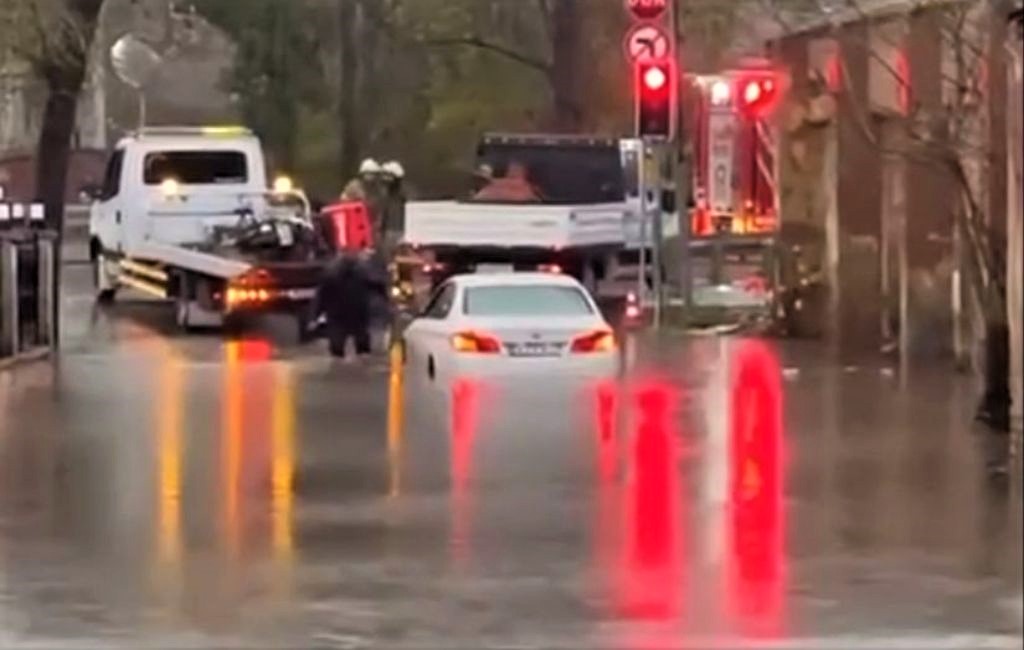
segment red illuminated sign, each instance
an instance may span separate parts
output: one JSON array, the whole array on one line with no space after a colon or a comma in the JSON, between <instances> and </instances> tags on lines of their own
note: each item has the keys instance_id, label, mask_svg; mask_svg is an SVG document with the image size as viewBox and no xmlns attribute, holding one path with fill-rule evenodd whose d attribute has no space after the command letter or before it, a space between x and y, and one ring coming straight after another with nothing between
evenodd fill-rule
<instances>
[{"instance_id":1,"label":"red illuminated sign","mask_svg":"<svg viewBox=\"0 0 1024 650\"><path fill-rule=\"evenodd\" d=\"M666 11L668 4L668 0L625 0L627 10L638 20L654 20L662 16Z\"/></svg>"}]
</instances>

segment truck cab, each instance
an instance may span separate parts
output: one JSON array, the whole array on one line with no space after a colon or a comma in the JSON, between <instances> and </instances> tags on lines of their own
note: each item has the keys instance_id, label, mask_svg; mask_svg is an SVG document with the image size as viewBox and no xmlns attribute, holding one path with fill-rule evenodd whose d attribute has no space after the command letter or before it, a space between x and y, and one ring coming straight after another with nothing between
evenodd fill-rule
<instances>
[{"instance_id":1,"label":"truck cab","mask_svg":"<svg viewBox=\"0 0 1024 650\"><path fill-rule=\"evenodd\" d=\"M259 203L267 185L266 166L259 140L247 130L239 128L183 128L166 127L145 129L119 142L108 162L103 184L95 195L90 211L90 235L93 254L129 255L147 240L186 245L201 243L211 227L236 222L238 205Z\"/></svg>"}]
</instances>

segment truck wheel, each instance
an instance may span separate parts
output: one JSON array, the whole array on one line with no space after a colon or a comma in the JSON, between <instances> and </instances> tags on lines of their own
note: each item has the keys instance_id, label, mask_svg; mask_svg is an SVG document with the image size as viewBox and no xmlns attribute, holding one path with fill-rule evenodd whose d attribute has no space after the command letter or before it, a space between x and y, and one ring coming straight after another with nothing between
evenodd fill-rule
<instances>
[{"instance_id":1,"label":"truck wheel","mask_svg":"<svg viewBox=\"0 0 1024 650\"><path fill-rule=\"evenodd\" d=\"M94 285L96 292L96 301L102 304L108 304L114 301L116 294L116 287L111 281L110 276L107 270L107 261L105 256L101 253L95 253L92 260Z\"/></svg>"}]
</instances>

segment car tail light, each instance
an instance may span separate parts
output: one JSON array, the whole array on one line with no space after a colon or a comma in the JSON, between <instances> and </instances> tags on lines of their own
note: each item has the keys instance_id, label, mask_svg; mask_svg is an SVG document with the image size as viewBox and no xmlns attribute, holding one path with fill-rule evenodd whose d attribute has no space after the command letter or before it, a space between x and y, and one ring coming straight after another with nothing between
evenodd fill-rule
<instances>
[{"instance_id":1,"label":"car tail light","mask_svg":"<svg viewBox=\"0 0 1024 650\"><path fill-rule=\"evenodd\" d=\"M489 354L498 354L501 350L501 346L500 342L497 338L490 335L477 332L461 332L454 335L451 339L453 348L458 352Z\"/></svg>"},{"instance_id":2,"label":"car tail light","mask_svg":"<svg viewBox=\"0 0 1024 650\"><path fill-rule=\"evenodd\" d=\"M538 266L538 271L543 273L547 273L557 275L563 274L563 269L561 265L557 264L545 264Z\"/></svg>"},{"instance_id":3,"label":"car tail light","mask_svg":"<svg viewBox=\"0 0 1024 650\"><path fill-rule=\"evenodd\" d=\"M616 341L613 333L608 330L597 330L577 337L572 341L571 350L574 353L590 353L609 352L616 349Z\"/></svg>"}]
</instances>

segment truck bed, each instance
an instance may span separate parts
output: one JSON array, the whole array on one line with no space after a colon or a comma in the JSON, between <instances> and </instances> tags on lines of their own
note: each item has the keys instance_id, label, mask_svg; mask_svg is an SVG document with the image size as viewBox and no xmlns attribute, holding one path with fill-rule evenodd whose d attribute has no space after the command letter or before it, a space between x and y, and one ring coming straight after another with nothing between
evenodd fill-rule
<instances>
[{"instance_id":1,"label":"truck bed","mask_svg":"<svg viewBox=\"0 0 1024 650\"><path fill-rule=\"evenodd\" d=\"M622 246L625 241L624 224L625 204L620 203L580 206L562 205L503 204L440 201L436 202L410 202L406 207L405 242L417 246L440 246L506 248L542 248L565 249L598 246Z\"/></svg>"},{"instance_id":2,"label":"truck bed","mask_svg":"<svg viewBox=\"0 0 1024 650\"><path fill-rule=\"evenodd\" d=\"M132 247L129 253L133 258L184 269L212 277L228 279L242 275L252 269L253 265L246 261L178 245L165 243L153 240L147 240Z\"/></svg>"},{"instance_id":3,"label":"truck bed","mask_svg":"<svg viewBox=\"0 0 1024 650\"><path fill-rule=\"evenodd\" d=\"M286 288L316 287L320 281L327 259L289 261L273 260L260 260L239 255L236 251L206 251L195 248L152 241L148 241L132 250L132 255L137 259L170 267L188 270L208 277L230 280L241 276L255 269L264 269L271 274L274 284Z\"/></svg>"}]
</instances>

